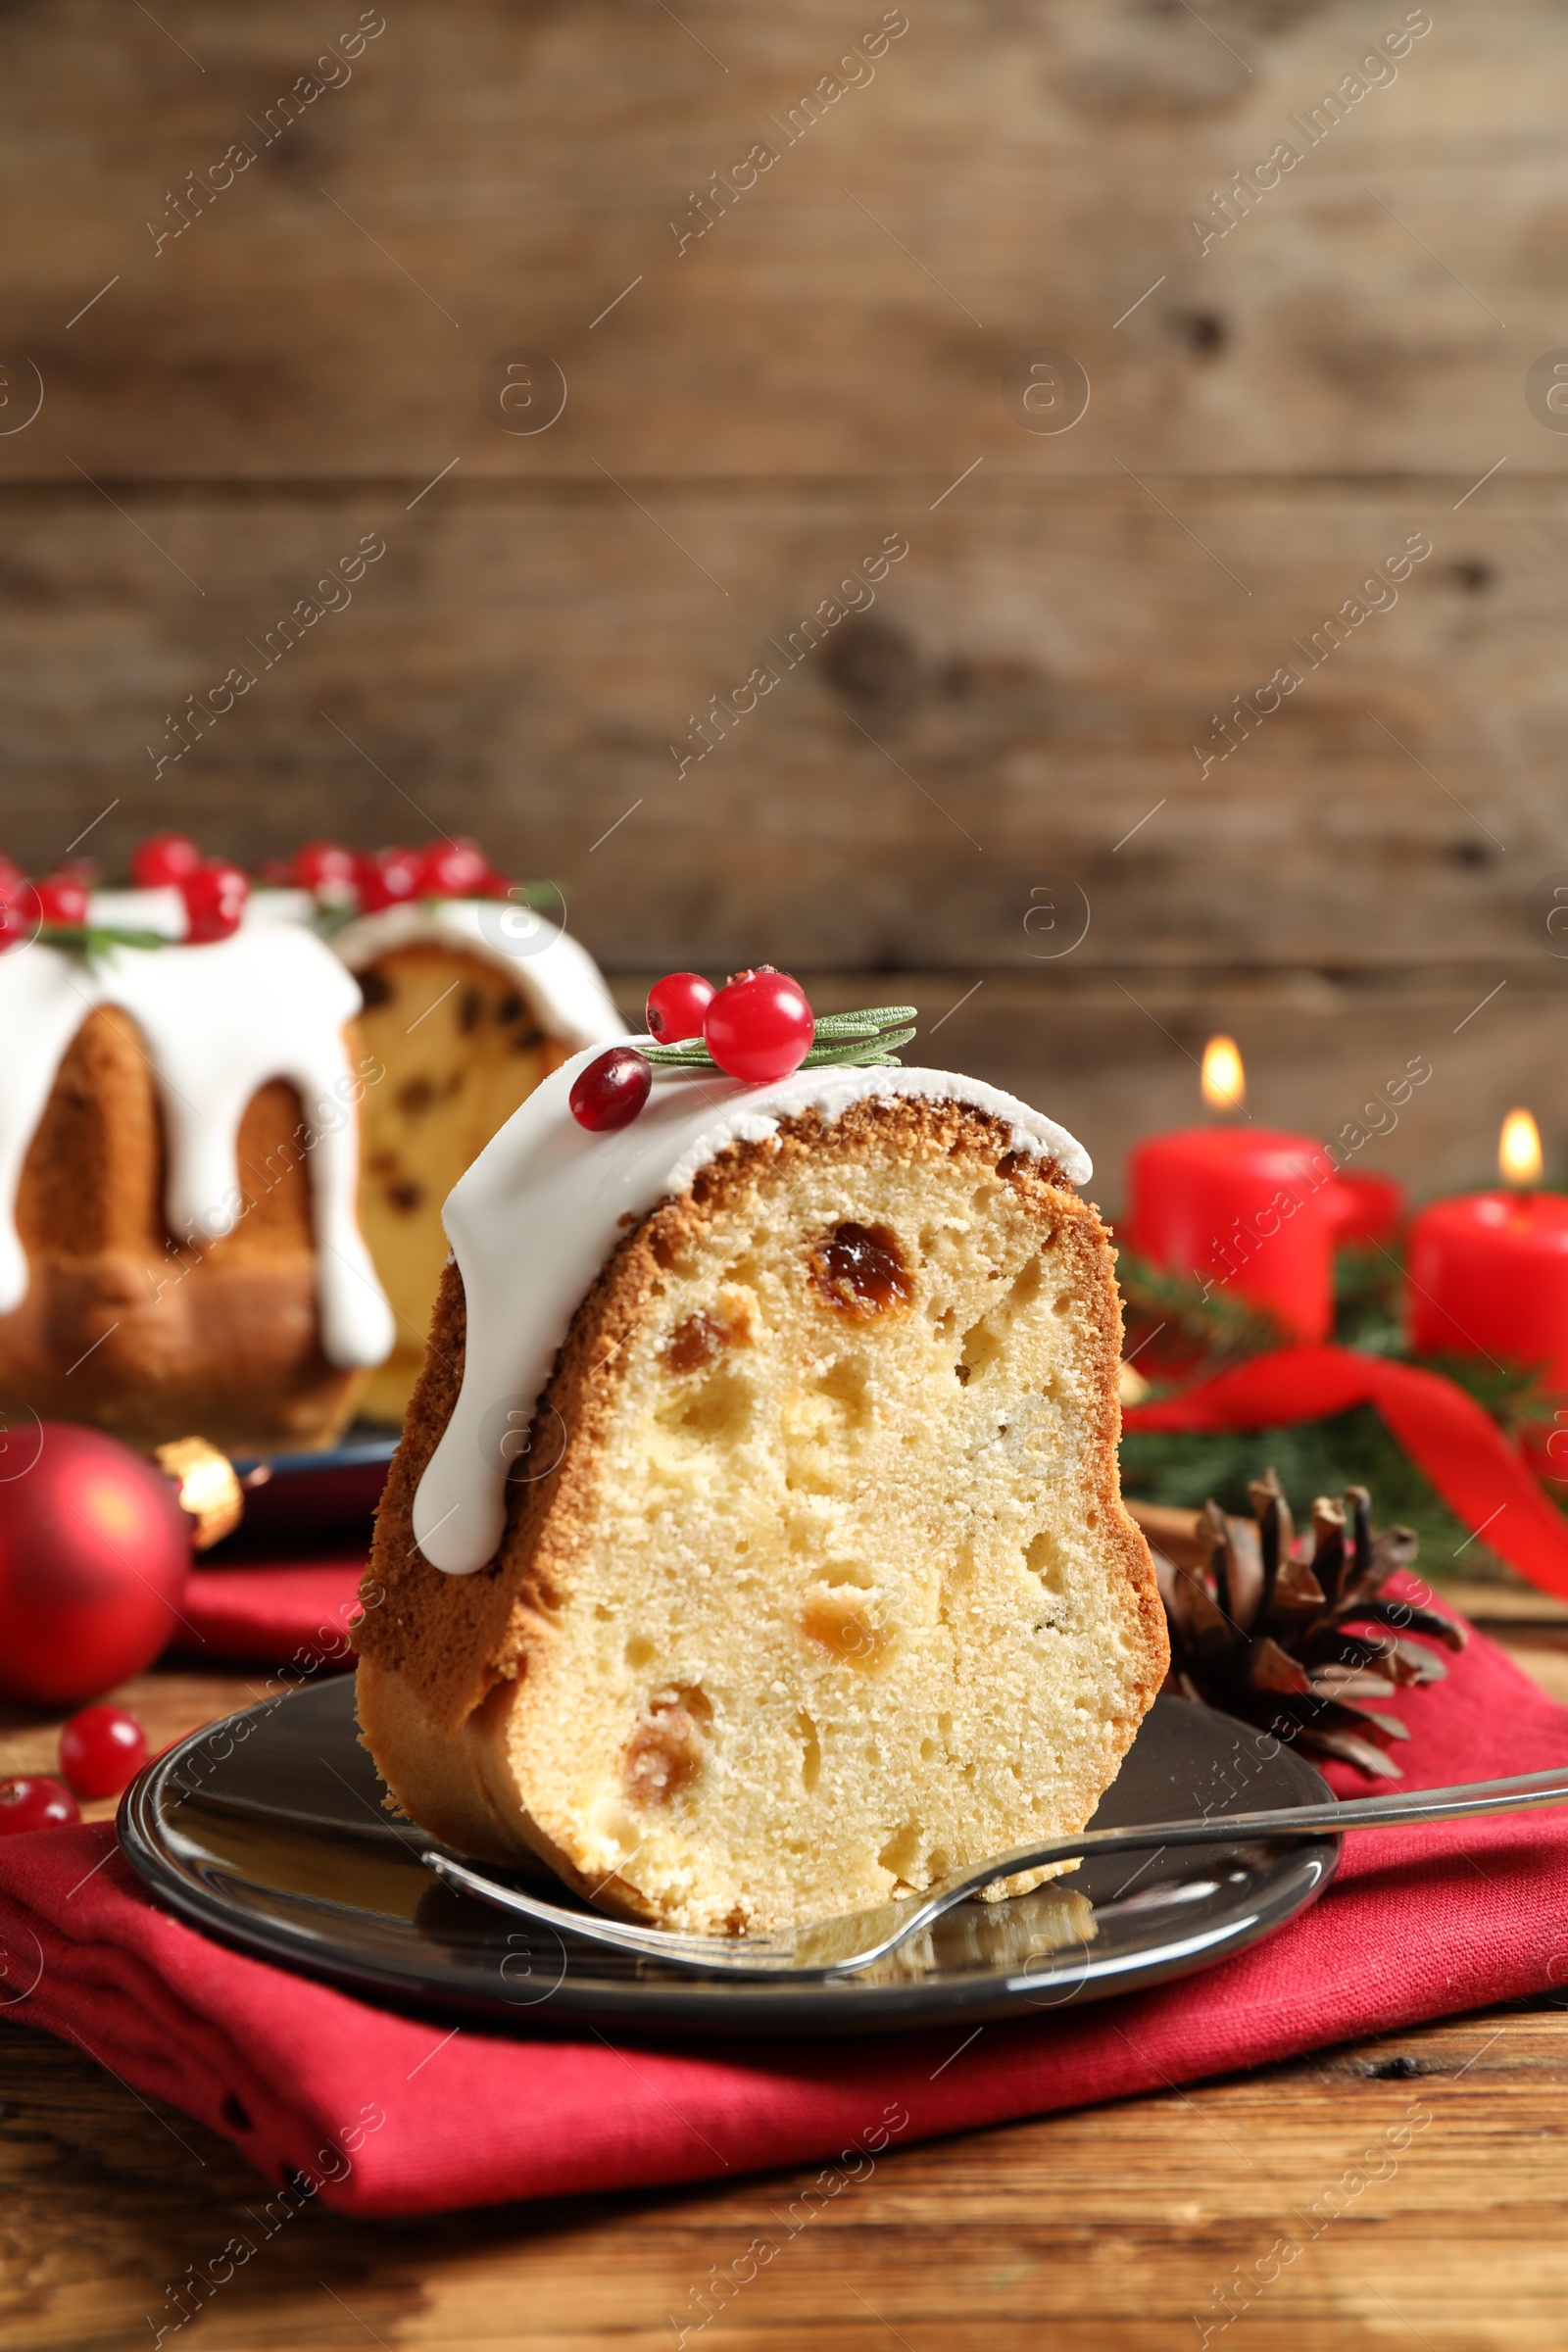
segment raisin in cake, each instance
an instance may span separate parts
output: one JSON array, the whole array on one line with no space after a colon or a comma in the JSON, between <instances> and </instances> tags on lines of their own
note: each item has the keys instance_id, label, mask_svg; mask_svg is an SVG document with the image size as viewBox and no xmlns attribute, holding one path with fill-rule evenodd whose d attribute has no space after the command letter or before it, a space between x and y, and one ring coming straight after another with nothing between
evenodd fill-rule
<instances>
[{"instance_id":1,"label":"raisin in cake","mask_svg":"<svg viewBox=\"0 0 1568 2352\"><path fill-rule=\"evenodd\" d=\"M586 1053L550 1077L487 1149L446 1203L452 1249L422 1374L378 1522L358 1643L362 1733L396 1802L440 1839L482 1859L540 1858L606 1910L702 1933L757 1932L874 1903L966 1863L1082 1825L1114 1776L1167 1667L1166 1633L1147 1544L1121 1504L1117 1473L1119 1308L1105 1228L1073 1188L1090 1170L1072 1138L1011 1097L946 1072L833 1068L752 1088L707 1074L661 1081L636 1124L612 1135L584 1133L566 1107Z\"/></svg>"},{"instance_id":2,"label":"raisin in cake","mask_svg":"<svg viewBox=\"0 0 1568 2352\"><path fill-rule=\"evenodd\" d=\"M367 1381L361 1409L382 1420L401 1422L423 1357L425 1333L449 1248L439 1213L448 1192L540 1081L578 1049L619 1036L624 1026L590 956L577 943L517 906L429 899L365 915L336 934L332 945L357 975L366 1004L360 1027L366 1049L385 1072L365 1099L360 1220L399 1321L395 1348Z\"/></svg>"},{"instance_id":3,"label":"raisin in cake","mask_svg":"<svg viewBox=\"0 0 1568 2352\"><path fill-rule=\"evenodd\" d=\"M90 1422L143 1446L198 1431L234 1451L322 1445L350 1418L360 1378L392 1345L391 1314L356 1223L358 1103L366 1085L351 1028L360 993L336 956L286 908L253 901L228 937L191 945L178 890L97 893L86 909L97 952L31 938L0 955L0 1413ZM113 929L164 944L103 946Z\"/></svg>"}]
</instances>

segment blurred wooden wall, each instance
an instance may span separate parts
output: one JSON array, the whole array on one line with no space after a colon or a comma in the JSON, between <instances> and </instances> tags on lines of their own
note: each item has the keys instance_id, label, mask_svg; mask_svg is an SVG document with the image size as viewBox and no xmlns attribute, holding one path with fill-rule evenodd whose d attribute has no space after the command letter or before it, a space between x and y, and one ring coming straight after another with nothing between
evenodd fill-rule
<instances>
[{"instance_id":1,"label":"blurred wooden wall","mask_svg":"<svg viewBox=\"0 0 1568 2352\"><path fill-rule=\"evenodd\" d=\"M1568 443L1526 375L1568 338L1568 24L1550 0L1433 0L1429 31L1360 63L1424 11L1276 0L941 0L752 8L656 0L274 0L241 9L190 0L13 0L0 16L5 386L0 460L6 678L0 709L0 838L40 868L80 835L115 861L151 826L176 823L252 861L321 830L361 843L470 829L514 869L561 879L578 931L615 976L769 957L814 975L824 1003L913 995L937 1032L927 1051L1028 1092L1086 1135L1111 1200L1129 1136L1193 1110L1201 1039L1222 1022L1242 1039L1259 1115L1333 1133L1412 1054L1435 1077L1361 1164L1403 1171L1424 1191L1485 1173L1501 1110L1532 1102L1559 1154L1568 1147L1563 984L1538 893L1568 877L1563 627L1568 566ZM1060 433L1022 422L1016 376L1042 349L1068 353L1090 382L1088 413ZM512 431L496 384L517 352L548 354L567 391L548 430ZM1314 667L1310 635L1413 537L1429 554ZM1223 760L1215 719L1286 664L1303 681ZM1242 171L1255 192L1204 251L1191 223ZM790 632L831 598L860 606L789 665ZM706 759L691 723L718 695L733 713ZM342 589L318 587L365 540L386 551ZM1286 139L1302 159L1260 195L1254 169ZM770 669L779 680L737 717L735 689ZM277 626L318 609L286 654Z\"/></svg>"}]
</instances>

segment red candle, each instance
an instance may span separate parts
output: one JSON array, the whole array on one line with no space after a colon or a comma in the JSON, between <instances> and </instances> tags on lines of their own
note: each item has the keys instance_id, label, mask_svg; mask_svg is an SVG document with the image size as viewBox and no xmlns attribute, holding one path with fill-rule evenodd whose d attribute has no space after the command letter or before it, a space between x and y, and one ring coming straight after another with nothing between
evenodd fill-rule
<instances>
[{"instance_id":1,"label":"red candle","mask_svg":"<svg viewBox=\"0 0 1568 2352\"><path fill-rule=\"evenodd\" d=\"M1315 1139L1250 1126L1224 1125L1155 1136L1135 1147L1130 1162L1132 1240L1139 1252L1171 1272L1231 1291L1271 1312L1297 1338L1322 1340L1332 1328L1332 1264L1338 1218L1333 1160Z\"/></svg>"},{"instance_id":2,"label":"red candle","mask_svg":"<svg viewBox=\"0 0 1568 2352\"><path fill-rule=\"evenodd\" d=\"M1553 1385L1568 1393L1568 1196L1528 1190L1480 1192L1436 1202L1421 1210L1411 1225L1408 1257L1408 1300L1411 1343L1421 1352L1484 1355L1523 1368L1544 1366ZM1540 1143L1528 1114L1514 1112L1505 1123L1499 1156L1505 1171L1530 1183L1540 1172Z\"/></svg>"}]
</instances>

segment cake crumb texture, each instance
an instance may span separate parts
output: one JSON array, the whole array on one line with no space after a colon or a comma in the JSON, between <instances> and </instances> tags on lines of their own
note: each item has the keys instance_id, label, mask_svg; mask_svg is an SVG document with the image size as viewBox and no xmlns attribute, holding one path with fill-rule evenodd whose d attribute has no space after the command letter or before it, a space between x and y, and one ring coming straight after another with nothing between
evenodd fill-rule
<instances>
[{"instance_id":1,"label":"cake crumb texture","mask_svg":"<svg viewBox=\"0 0 1568 2352\"><path fill-rule=\"evenodd\" d=\"M358 1023L366 1052L379 1071L364 1097L359 1222L398 1320L394 1352L368 1375L361 1408L372 1418L401 1421L423 1358L424 1341L448 1250L440 1212L446 1197L486 1145L544 1077L566 1057L568 1048L546 1034L520 988L491 961L442 943L419 942L383 953L356 971L366 1003Z\"/></svg>"}]
</instances>

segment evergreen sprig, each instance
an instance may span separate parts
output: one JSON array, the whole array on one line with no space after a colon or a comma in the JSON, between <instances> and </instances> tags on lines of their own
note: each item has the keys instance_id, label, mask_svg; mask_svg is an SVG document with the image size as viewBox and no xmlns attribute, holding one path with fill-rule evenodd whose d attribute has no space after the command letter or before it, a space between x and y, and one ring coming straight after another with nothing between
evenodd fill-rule
<instances>
[{"instance_id":1,"label":"evergreen sprig","mask_svg":"<svg viewBox=\"0 0 1568 2352\"><path fill-rule=\"evenodd\" d=\"M809 1069L832 1066L893 1066L898 1053L915 1037L916 1007L896 1004L816 1016L812 1043L800 1067ZM654 1043L638 1048L657 1072L686 1069L718 1069L709 1049L701 1037L664 1044Z\"/></svg>"},{"instance_id":2,"label":"evergreen sprig","mask_svg":"<svg viewBox=\"0 0 1568 2352\"><path fill-rule=\"evenodd\" d=\"M1495 1556L1460 1524L1369 1404L1309 1423L1245 1431L1200 1433L1125 1432L1121 1447L1122 1481L1130 1494L1152 1501L1193 1507L1211 1494L1228 1512L1244 1512L1260 1462L1274 1463L1288 1492L1306 1495L1368 1486L1386 1511L1420 1534L1423 1564L1432 1578L1505 1574ZM1127 1305L1134 1369L1152 1380L1155 1396L1173 1394L1290 1341L1272 1318L1247 1302L1148 1265L1123 1248L1116 1272ZM1511 1440L1551 1431L1554 1404L1539 1374L1496 1366L1485 1358L1418 1356L1407 1347L1402 1326L1402 1259L1389 1247L1343 1250L1336 1258L1335 1339L1338 1344L1441 1373L1475 1398ZM1568 1488L1549 1483L1543 1490L1562 1506ZM1164 1323L1162 1334L1140 1348L1140 1338Z\"/></svg>"},{"instance_id":3,"label":"evergreen sprig","mask_svg":"<svg viewBox=\"0 0 1568 2352\"><path fill-rule=\"evenodd\" d=\"M44 924L35 936L41 944L83 955L91 961L118 947L150 950L172 944L165 934L145 929L88 924L79 925Z\"/></svg>"}]
</instances>

